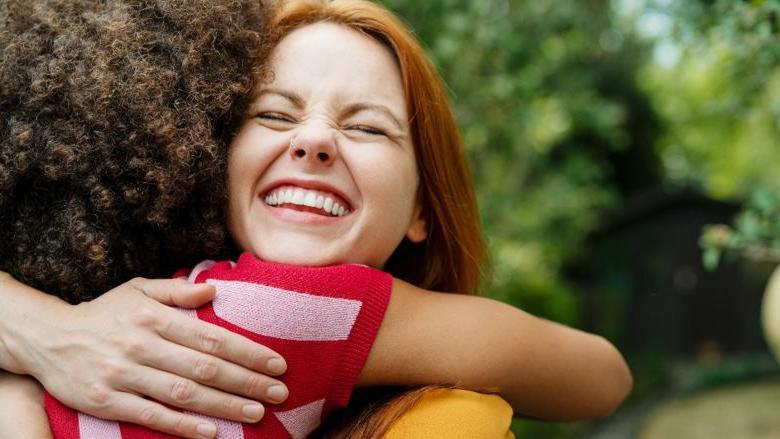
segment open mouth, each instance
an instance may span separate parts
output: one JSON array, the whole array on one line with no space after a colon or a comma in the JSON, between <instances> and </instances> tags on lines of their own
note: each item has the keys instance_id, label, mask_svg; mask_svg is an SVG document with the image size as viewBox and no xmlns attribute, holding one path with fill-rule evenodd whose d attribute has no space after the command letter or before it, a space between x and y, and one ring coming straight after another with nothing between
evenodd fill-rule
<instances>
[{"instance_id":1,"label":"open mouth","mask_svg":"<svg viewBox=\"0 0 780 439\"><path fill-rule=\"evenodd\" d=\"M335 194L323 191L311 190L293 186L280 186L271 190L265 195L264 200L266 205L279 208L287 208L295 210L309 212L325 216L342 217L349 214L351 211L349 204L342 198Z\"/></svg>"}]
</instances>

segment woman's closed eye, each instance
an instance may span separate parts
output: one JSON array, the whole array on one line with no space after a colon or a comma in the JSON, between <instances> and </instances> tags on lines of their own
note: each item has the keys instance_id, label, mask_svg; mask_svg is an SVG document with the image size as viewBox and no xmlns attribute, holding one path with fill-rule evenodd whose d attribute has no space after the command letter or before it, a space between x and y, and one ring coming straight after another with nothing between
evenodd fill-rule
<instances>
[{"instance_id":1,"label":"woman's closed eye","mask_svg":"<svg viewBox=\"0 0 780 439\"><path fill-rule=\"evenodd\" d=\"M386 136L387 134L385 130L378 128L374 126L362 124L353 124L355 125L350 125L346 127L347 130L369 135L376 136Z\"/></svg>"},{"instance_id":2,"label":"woman's closed eye","mask_svg":"<svg viewBox=\"0 0 780 439\"><path fill-rule=\"evenodd\" d=\"M255 117L272 128L281 128L279 129L290 127L291 125L296 123L296 121L293 117L283 113L275 112L259 112Z\"/></svg>"}]
</instances>

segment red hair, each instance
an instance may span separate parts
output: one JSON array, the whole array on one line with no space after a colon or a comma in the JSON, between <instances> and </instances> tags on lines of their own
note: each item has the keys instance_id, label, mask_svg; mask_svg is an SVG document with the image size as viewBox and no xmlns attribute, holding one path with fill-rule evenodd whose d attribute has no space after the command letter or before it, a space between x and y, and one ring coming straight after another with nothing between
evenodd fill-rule
<instances>
[{"instance_id":1,"label":"red hair","mask_svg":"<svg viewBox=\"0 0 780 439\"><path fill-rule=\"evenodd\" d=\"M401 73L413 145L420 176L419 196L427 230L427 238L422 244L415 244L405 239L389 259L384 269L394 275L422 288L444 292L457 292L474 294L479 292L487 257L473 186L457 124L448 100L443 82L422 48L410 31L393 13L379 5L363 0L298 0L284 2L271 25L271 45L275 45L291 32L306 25L322 22L339 24L362 33L386 45L395 56ZM438 386L428 386L404 392L389 401L366 407L351 407L340 415L332 416L321 432L330 438L381 438L396 421L427 391Z\"/></svg>"},{"instance_id":2,"label":"red hair","mask_svg":"<svg viewBox=\"0 0 780 439\"><path fill-rule=\"evenodd\" d=\"M420 45L404 24L390 11L369 1L353 0L303 0L284 2L271 25L271 45L276 44L292 31L308 24L328 22L342 25L372 37L389 47L395 56L401 72L410 127L420 178L419 195L428 236L422 244L414 244L405 240L393 254L384 268L393 275L425 289L447 292L475 293L479 291L487 258L472 181L457 124L451 109L442 80Z\"/></svg>"}]
</instances>

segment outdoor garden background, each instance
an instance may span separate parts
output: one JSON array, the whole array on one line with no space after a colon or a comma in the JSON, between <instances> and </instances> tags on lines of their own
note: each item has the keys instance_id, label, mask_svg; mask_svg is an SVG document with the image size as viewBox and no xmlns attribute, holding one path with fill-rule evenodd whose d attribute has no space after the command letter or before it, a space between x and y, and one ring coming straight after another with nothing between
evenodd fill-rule
<instances>
[{"instance_id":1,"label":"outdoor garden background","mask_svg":"<svg viewBox=\"0 0 780 439\"><path fill-rule=\"evenodd\" d=\"M601 334L616 344L625 354L635 376L635 388L628 402L610 419L593 423L549 424L518 420L513 427L520 438L597 438L780 437L780 368L770 355L761 331L760 311L763 288L775 264L728 256L712 271L702 267L701 229L705 224L729 223L750 197L773 205L771 194L780 190L780 1L656 0L386 0L417 32L448 83L471 161L484 223L494 264L489 294L542 316ZM706 256L714 268L717 249Z\"/></svg>"}]
</instances>

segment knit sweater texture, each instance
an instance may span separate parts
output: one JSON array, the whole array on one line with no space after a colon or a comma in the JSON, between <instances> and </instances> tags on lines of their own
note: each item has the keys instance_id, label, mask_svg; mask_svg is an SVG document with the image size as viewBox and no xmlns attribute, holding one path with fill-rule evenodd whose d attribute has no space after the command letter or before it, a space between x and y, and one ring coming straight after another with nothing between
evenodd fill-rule
<instances>
[{"instance_id":1,"label":"knit sweater texture","mask_svg":"<svg viewBox=\"0 0 780 439\"><path fill-rule=\"evenodd\" d=\"M289 398L282 404L265 404L265 417L257 424L244 424L219 419L207 418L218 425L218 439L288 438L304 439L333 411L347 404L366 360L386 311L392 287L392 278L382 271L359 265L346 265L323 267L292 266L265 262L245 252L236 262L203 261L188 273L180 271L176 277L185 277L196 283L206 282L215 286L217 292L214 301L196 310L180 310L195 318L219 325L272 349L281 355L287 363L287 371L280 378L289 388ZM145 439L174 437L129 423L103 420L69 409L46 392L45 405L55 439Z\"/></svg>"}]
</instances>

